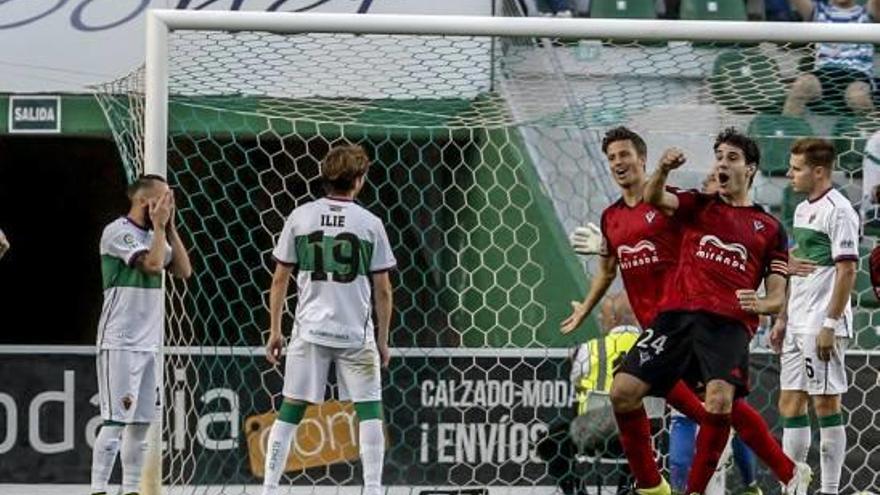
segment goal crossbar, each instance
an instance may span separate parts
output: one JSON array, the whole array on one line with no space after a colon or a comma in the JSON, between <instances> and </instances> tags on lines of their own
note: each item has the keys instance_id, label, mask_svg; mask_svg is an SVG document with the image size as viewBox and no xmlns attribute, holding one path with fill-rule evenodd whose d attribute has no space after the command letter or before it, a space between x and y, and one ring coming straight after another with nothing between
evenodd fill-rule
<instances>
[{"instance_id":1,"label":"goal crossbar","mask_svg":"<svg viewBox=\"0 0 880 495\"><path fill-rule=\"evenodd\" d=\"M263 31L281 34L312 33L535 37L602 39L749 42L828 42L880 44L880 30L872 24L796 23L763 22L638 20L622 19L563 19L438 15L346 14L324 13L198 11L163 9L153 9L147 13L146 45L144 165L146 173L166 175L168 112L168 33L174 30Z\"/></svg>"}]
</instances>

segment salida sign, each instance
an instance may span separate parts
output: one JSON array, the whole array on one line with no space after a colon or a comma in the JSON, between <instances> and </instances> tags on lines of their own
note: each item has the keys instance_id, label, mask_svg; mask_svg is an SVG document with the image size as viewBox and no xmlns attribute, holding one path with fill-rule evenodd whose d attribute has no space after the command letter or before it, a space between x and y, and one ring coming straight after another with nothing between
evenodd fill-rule
<instances>
[{"instance_id":1,"label":"salida sign","mask_svg":"<svg viewBox=\"0 0 880 495\"><path fill-rule=\"evenodd\" d=\"M61 119L61 108L60 99L56 96L11 96L9 102L9 133L60 133Z\"/></svg>"}]
</instances>

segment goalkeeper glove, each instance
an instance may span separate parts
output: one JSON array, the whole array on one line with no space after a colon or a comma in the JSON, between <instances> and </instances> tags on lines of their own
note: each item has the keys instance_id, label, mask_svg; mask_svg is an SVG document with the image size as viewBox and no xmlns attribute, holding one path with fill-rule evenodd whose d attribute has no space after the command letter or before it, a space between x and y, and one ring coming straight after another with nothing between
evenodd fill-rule
<instances>
[{"instance_id":1,"label":"goalkeeper glove","mask_svg":"<svg viewBox=\"0 0 880 495\"><path fill-rule=\"evenodd\" d=\"M600 253L602 242L602 236L599 228L594 223L588 223L587 226L577 227L570 235L570 242L575 252L582 255L592 255Z\"/></svg>"}]
</instances>

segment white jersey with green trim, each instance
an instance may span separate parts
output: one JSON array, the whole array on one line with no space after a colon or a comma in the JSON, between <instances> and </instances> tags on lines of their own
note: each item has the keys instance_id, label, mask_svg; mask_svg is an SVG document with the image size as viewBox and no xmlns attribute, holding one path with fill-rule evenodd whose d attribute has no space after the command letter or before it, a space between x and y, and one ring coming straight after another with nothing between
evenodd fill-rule
<instances>
[{"instance_id":1,"label":"white jersey with green trim","mask_svg":"<svg viewBox=\"0 0 880 495\"><path fill-rule=\"evenodd\" d=\"M104 300L97 333L97 345L99 349L120 349L142 351L158 351L163 341L165 309L161 275L151 275L140 270L135 266L136 258L148 252L153 238L153 231L145 229L126 217L121 217L105 227L100 242L100 248ZM165 266L171 262L171 246L166 244Z\"/></svg>"},{"instance_id":2,"label":"white jersey with green trim","mask_svg":"<svg viewBox=\"0 0 880 495\"><path fill-rule=\"evenodd\" d=\"M298 207L288 216L273 253L277 262L295 267L298 298L295 314L293 336L315 344L341 348L369 346L374 344L370 274L392 269L397 265L384 227L380 219L353 201L346 199L325 197Z\"/></svg>"},{"instance_id":3,"label":"white jersey with green trim","mask_svg":"<svg viewBox=\"0 0 880 495\"><path fill-rule=\"evenodd\" d=\"M859 218L849 200L838 191L833 188L817 199L803 201L796 207L793 232L796 245L792 252L793 256L810 260L817 264L815 271L805 277L791 275L788 307L788 331L797 334L818 334L823 325L831 299L836 275L835 263L844 260L858 261L859 231ZM852 305L849 299L835 331L836 336L852 337Z\"/></svg>"}]
</instances>

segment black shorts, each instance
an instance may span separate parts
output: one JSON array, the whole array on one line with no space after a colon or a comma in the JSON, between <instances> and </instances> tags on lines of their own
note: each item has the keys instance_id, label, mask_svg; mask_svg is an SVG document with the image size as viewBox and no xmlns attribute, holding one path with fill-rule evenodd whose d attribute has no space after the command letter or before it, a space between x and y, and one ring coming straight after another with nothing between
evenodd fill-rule
<instances>
[{"instance_id":1,"label":"black shorts","mask_svg":"<svg viewBox=\"0 0 880 495\"><path fill-rule=\"evenodd\" d=\"M749 394L749 348L750 336L744 325L737 320L706 312L669 311L661 313L654 321L650 328L645 330L627 354L618 371L632 375L651 385L649 396L665 397L678 380L684 379L692 388L697 389L713 379L721 379L735 386L737 398Z\"/></svg>"}]
</instances>

